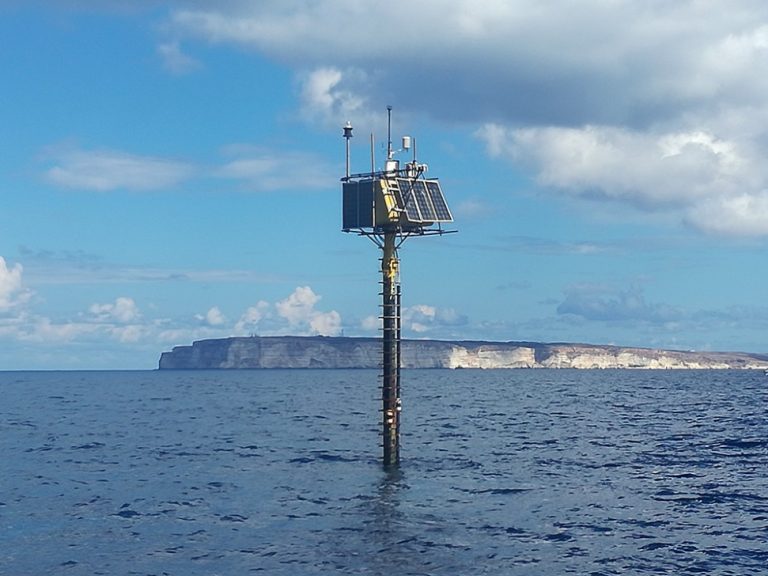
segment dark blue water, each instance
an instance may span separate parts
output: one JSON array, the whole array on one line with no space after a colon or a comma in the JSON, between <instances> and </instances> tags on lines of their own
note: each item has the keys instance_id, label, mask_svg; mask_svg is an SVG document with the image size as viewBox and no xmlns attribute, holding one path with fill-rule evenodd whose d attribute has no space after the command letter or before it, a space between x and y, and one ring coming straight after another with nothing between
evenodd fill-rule
<instances>
[{"instance_id":1,"label":"dark blue water","mask_svg":"<svg viewBox=\"0 0 768 576\"><path fill-rule=\"evenodd\" d=\"M0 574L225 575L260 573L272 575L359 574L369 575L766 574L768 563L768 379L759 372L513 370L509 371L404 371L403 462L399 473L386 473L379 464L378 391L375 371L130 372L0 373Z\"/></svg>"}]
</instances>

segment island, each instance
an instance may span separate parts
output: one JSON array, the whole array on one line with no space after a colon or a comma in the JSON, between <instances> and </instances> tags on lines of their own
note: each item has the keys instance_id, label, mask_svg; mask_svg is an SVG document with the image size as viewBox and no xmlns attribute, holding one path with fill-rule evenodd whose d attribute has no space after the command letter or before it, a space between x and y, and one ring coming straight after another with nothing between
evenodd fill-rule
<instances>
[{"instance_id":1,"label":"island","mask_svg":"<svg viewBox=\"0 0 768 576\"><path fill-rule=\"evenodd\" d=\"M419 340L402 340L401 345L401 366L406 369L471 369L556 368L596 369L751 369L768 370L768 354L668 350L601 345L561 343ZM159 370L238 369L318 369L373 369L381 366L381 340L377 338L308 336L253 336L202 340L161 353Z\"/></svg>"}]
</instances>

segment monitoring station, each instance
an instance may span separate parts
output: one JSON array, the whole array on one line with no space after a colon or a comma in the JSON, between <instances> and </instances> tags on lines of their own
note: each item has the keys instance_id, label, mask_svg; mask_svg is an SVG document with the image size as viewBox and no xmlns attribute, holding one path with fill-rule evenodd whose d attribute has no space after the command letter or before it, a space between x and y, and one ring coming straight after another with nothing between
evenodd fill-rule
<instances>
[{"instance_id":1,"label":"monitoring station","mask_svg":"<svg viewBox=\"0 0 768 576\"><path fill-rule=\"evenodd\" d=\"M381 249L382 295L382 388L383 462L385 466L397 466L400 459L400 420L402 408L400 393L400 352L401 330L399 264L398 250L406 239L417 236L440 235L456 231L443 229L443 224L454 221L437 178L426 178L427 165L417 162L415 141L408 136L403 137L401 150L393 150L391 135L391 116L392 107L388 106L388 133L386 159L383 171L375 169L374 138L371 134L371 172L350 175L350 143L353 127L348 121L342 133L346 141L346 174L342 181L342 231L368 237ZM395 154L412 152L412 160L402 167Z\"/></svg>"}]
</instances>

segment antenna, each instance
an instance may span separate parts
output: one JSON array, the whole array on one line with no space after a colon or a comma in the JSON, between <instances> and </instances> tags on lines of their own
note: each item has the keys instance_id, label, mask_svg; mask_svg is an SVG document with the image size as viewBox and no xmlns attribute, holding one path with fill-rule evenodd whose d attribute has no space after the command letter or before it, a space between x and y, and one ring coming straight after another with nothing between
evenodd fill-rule
<instances>
[{"instance_id":1,"label":"antenna","mask_svg":"<svg viewBox=\"0 0 768 576\"><path fill-rule=\"evenodd\" d=\"M387 156L387 160L392 160L394 155L393 151L391 133L391 120L392 106L388 104L387 108L388 116L388 133Z\"/></svg>"},{"instance_id":2,"label":"antenna","mask_svg":"<svg viewBox=\"0 0 768 576\"><path fill-rule=\"evenodd\" d=\"M349 180L350 174L350 140L353 136L352 132L353 128L351 122L348 120L343 128L343 136L346 142L346 174L345 178Z\"/></svg>"},{"instance_id":3,"label":"antenna","mask_svg":"<svg viewBox=\"0 0 768 576\"><path fill-rule=\"evenodd\" d=\"M371 169L371 173L375 172L375 138L373 132L370 135L370 151Z\"/></svg>"}]
</instances>

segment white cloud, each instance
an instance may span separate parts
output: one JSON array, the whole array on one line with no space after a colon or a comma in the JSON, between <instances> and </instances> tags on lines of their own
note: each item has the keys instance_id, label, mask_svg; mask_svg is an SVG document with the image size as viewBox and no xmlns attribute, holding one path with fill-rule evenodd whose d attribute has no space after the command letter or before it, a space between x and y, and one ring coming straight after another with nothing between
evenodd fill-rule
<instances>
[{"instance_id":1,"label":"white cloud","mask_svg":"<svg viewBox=\"0 0 768 576\"><path fill-rule=\"evenodd\" d=\"M96 324L81 322L56 322L46 317L33 317L28 324L19 328L13 336L19 340L24 341L47 344L57 344L70 342L86 338L102 332L104 328Z\"/></svg>"},{"instance_id":2,"label":"white cloud","mask_svg":"<svg viewBox=\"0 0 768 576\"><path fill-rule=\"evenodd\" d=\"M10 267L7 264L4 258L0 255L0 313L5 312L29 301L31 296L31 292L23 287L22 276L23 268L21 264L17 263Z\"/></svg>"},{"instance_id":3,"label":"white cloud","mask_svg":"<svg viewBox=\"0 0 768 576\"><path fill-rule=\"evenodd\" d=\"M465 335L468 328L468 319L465 315L458 313L454 308L442 308L425 304L416 304L412 306L403 307L401 311L401 318L403 337L424 337L428 335L439 338L453 338L458 334ZM380 317L371 315L361 319L360 328L367 333L380 331L382 327L382 321ZM460 330L456 334L453 330L460 326Z\"/></svg>"},{"instance_id":4,"label":"white cloud","mask_svg":"<svg viewBox=\"0 0 768 576\"><path fill-rule=\"evenodd\" d=\"M338 336L342 330L342 322L340 314L334 310L326 313L319 312L315 313L309 320L309 323L312 333L327 336Z\"/></svg>"},{"instance_id":5,"label":"white cloud","mask_svg":"<svg viewBox=\"0 0 768 576\"><path fill-rule=\"evenodd\" d=\"M640 132L614 127L588 126L581 128L535 128L509 129L490 123L477 131L477 136L485 142L489 153L529 167L543 186L571 195L612 199L650 210L680 209L685 220L703 230L732 234L754 235L768 233L768 212L765 200L768 183L768 170L759 159L749 143L720 139L710 133L700 131L665 133Z\"/></svg>"},{"instance_id":6,"label":"white cloud","mask_svg":"<svg viewBox=\"0 0 768 576\"><path fill-rule=\"evenodd\" d=\"M452 308L439 308L434 306L422 304L418 304L410 307L404 307L401 313L403 326L404 330L413 332L417 334L422 334L435 331L443 331L447 328L458 326L463 326L467 324L467 320L466 316L459 314Z\"/></svg>"},{"instance_id":7,"label":"white cloud","mask_svg":"<svg viewBox=\"0 0 768 576\"><path fill-rule=\"evenodd\" d=\"M310 120L321 120L328 123L354 118L358 121L368 117L365 106L366 102L365 98L355 93L349 85L358 85L363 83L366 75L359 71L349 70L345 73L338 68L328 67L321 67L301 75L303 115Z\"/></svg>"},{"instance_id":8,"label":"white cloud","mask_svg":"<svg viewBox=\"0 0 768 576\"><path fill-rule=\"evenodd\" d=\"M173 74L186 74L195 71L201 67L201 63L183 52L178 41L172 41L159 44L157 48L157 54L161 57L164 67Z\"/></svg>"},{"instance_id":9,"label":"white cloud","mask_svg":"<svg viewBox=\"0 0 768 576\"><path fill-rule=\"evenodd\" d=\"M235 334L245 334L258 333L260 324L264 318L268 315L271 307L269 303L265 301L259 301L256 305L248 308L240 317L235 326Z\"/></svg>"},{"instance_id":10,"label":"white cloud","mask_svg":"<svg viewBox=\"0 0 768 576\"><path fill-rule=\"evenodd\" d=\"M131 325L127 326L122 326L114 327L111 331L112 337L123 343L133 343L138 342L146 335L147 331L143 326L137 325Z\"/></svg>"},{"instance_id":11,"label":"white cloud","mask_svg":"<svg viewBox=\"0 0 768 576\"><path fill-rule=\"evenodd\" d=\"M365 332L375 331L379 329L381 325L381 319L376 316L371 315L367 316L361 321L360 326Z\"/></svg>"},{"instance_id":12,"label":"white cloud","mask_svg":"<svg viewBox=\"0 0 768 576\"><path fill-rule=\"evenodd\" d=\"M688 210L687 219L692 225L705 230L725 235L738 236L768 236L768 190L764 189L756 193L743 193L725 197L713 197L698 205L692 207Z\"/></svg>"},{"instance_id":13,"label":"white cloud","mask_svg":"<svg viewBox=\"0 0 768 576\"><path fill-rule=\"evenodd\" d=\"M297 287L292 294L285 299L277 302L276 307L278 314L287 320L292 325L303 323L308 321L314 312L314 305L322 298L316 295L310 287L304 287Z\"/></svg>"},{"instance_id":14,"label":"white cloud","mask_svg":"<svg viewBox=\"0 0 768 576\"><path fill-rule=\"evenodd\" d=\"M287 321L293 329L307 331L312 334L331 336L341 334L341 318L337 311L321 312L314 309L315 305L322 299L309 287L296 287L293 293L283 300L277 302L275 306L278 315Z\"/></svg>"},{"instance_id":15,"label":"white cloud","mask_svg":"<svg viewBox=\"0 0 768 576\"><path fill-rule=\"evenodd\" d=\"M227 319L222 312L217 306L213 306L207 311L205 315L196 315L196 318L203 323L209 326L221 326L226 323Z\"/></svg>"},{"instance_id":16,"label":"white cloud","mask_svg":"<svg viewBox=\"0 0 768 576\"><path fill-rule=\"evenodd\" d=\"M80 314L78 319L52 319L27 310L19 311L13 318L0 318L0 337L16 341L47 345L52 344L56 345L80 341L94 342L98 339L104 340L105 336L125 343L138 341L149 331L143 324L142 316L132 298L120 297L113 303L91 305L86 314Z\"/></svg>"},{"instance_id":17,"label":"white cloud","mask_svg":"<svg viewBox=\"0 0 768 576\"><path fill-rule=\"evenodd\" d=\"M243 181L248 189L259 191L290 190L308 190L326 188L328 181L336 179L336 175L331 168L313 154L290 151L279 153L244 145L237 145L228 147L226 154L233 157L215 171L217 177Z\"/></svg>"},{"instance_id":18,"label":"white cloud","mask_svg":"<svg viewBox=\"0 0 768 576\"><path fill-rule=\"evenodd\" d=\"M209 326L200 326L192 328L174 323L172 326L149 332L153 339L158 345L171 347L178 345L187 345L196 340L227 337L229 334L213 328Z\"/></svg>"},{"instance_id":19,"label":"white cloud","mask_svg":"<svg viewBox=\"0 0 768 576\"><path fill-rule=\"evenodd\" d=\"M520 1L431 0L415 3L404 0L365 5L351 0L264 0L257 3L230 2L197 5L172 12L170 31L179 37L246 46L293 66L299 81L304 114L326 122L367 122L387 104L396 103L402 116L421 115L449 124L478 126L491 154L506 156L518 168L530 169L542 184L575 196L600 197L674 215L704 231L728 234L765 235L764 191L768 189L768 175L762 161L768 151L768 4L746 0L721 4L709 2L638 2L634 0ZM725 222L714 217L718 209L726 212Z\"/></svg>"},{"instance_id":20,"label":"white cloud","mask_svg":"<svg viewBox=\"0 0 768 576\"><path fill-rule=\"evenodd\" d=\"M482 120L491 117L561 125L567 117L574 124L636 122L693 106L710 105L724 95L760 104L761 97L752 90L756 83L764 87L761 71L766 47L768 6L748 0L740 0L717 6L707 3L639 3L632 0L587 0L577 3L559 0L543 4L535 0L479 2L472 0L428 0L416 3L400 0L377 4L363 4L349 0L329 0L320 4L306 0L263 0L257 3L232 2L174 11L170 25L173 32L213 42L244 45L306 69L324 70L314 91L321 97L337 78L332 70L373 70L349 92L376 102L393 94L428 113L447 118L453 114Z\"/></svg>"},{"instance_id":21,"label":"white cloud","mask_svg":"<svg viewBox=\"0 0 768 576\"><path fill-rule=\"evenodd\" d=\"M94 304L90 306L89 311L92 316L98 321L103 322L116 322L126 324L139 320L141 316L139 309L135 302L132 298L124 297L117 297L114 303L100 304Z\"/></svg>"},{"instance_id":22,"label":"white cloud","mask_svg":"<svg viewBox=\"0 0 768 576\"><path fill-rule=\"evenodd\" d=\"M193 168L185 163L166 159L134 155L119 151L109 150L85 150L74 148L66 149L50 149L49 154L53 159L54 166L48 169L46 176L54 184L62 187L104 192L121 189L145 191L170 188L193 175Z\"/></svg>"},{"instance_id":23,"label":"white cloud","mask_svg":"<svg viewBox=\"0 0 768 576\"><path fill-rule=\"evenodd\" d=\"M452 208L452 212L457 219L464 220L482 218L493 214L493 208L486 201L473 198L469 198L461 202L456 206Z\"/></svg>"}]
</instances>

